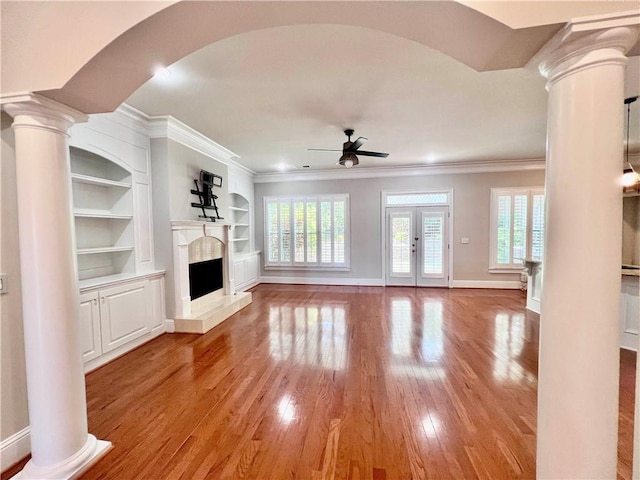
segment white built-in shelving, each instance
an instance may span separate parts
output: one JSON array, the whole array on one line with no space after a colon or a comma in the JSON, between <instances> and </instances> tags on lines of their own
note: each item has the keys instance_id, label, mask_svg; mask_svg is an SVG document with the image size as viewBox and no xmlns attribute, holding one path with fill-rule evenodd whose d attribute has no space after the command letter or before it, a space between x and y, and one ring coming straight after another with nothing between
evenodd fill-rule
<instances>
[{"instance_id":1,"label":"white built-in shelving","mask_svg":"<svg viewBox=\"0 0 640 480\"><path fill-rule=\"evenodd\" d=\"M251 200L239 193L230 193L230 204L229 208L234 226L234 233L232 241L234 256L234 275L235 287L239 290L244 290L253 286L259 281L259 256L260 252L252 251L251 230ZM250 193L245 191L251 198Z\"/></svg>"},{"instance_id":2,"label":"white built-in shelving","mask_svg":"<svg viewBox=\"0 0 640 480\"><path fill-rule=\"evenodd\" d=\"M132 175L128 170L107 159L93 153L77 148L71 148L70 154L73 203L78 261L79 279L83 280L111 275L135 272L134 251L134 243Z\"/></svg>"},{"instance_id":3,"label":"white built-in shelving","mask_svg":"<svg viewBox=\"0 0 640 480\"><path fill-rule=\"evenodd\" d=\"M238 254L249 253L250 249L250 203L245 197L237 193L231 193L230 196L231 201L229 208L232 218L232 222L235 226L234 237L231 241L234 246L234 252Z\"/></svg>"}]
</instances>

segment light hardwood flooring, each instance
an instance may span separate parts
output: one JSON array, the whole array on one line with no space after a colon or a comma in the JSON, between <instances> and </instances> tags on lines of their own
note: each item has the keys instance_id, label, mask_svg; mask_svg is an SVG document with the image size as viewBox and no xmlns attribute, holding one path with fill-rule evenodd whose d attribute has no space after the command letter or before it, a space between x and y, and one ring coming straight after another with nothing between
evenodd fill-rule
<instances>
[{"instance_id":1,"label":"light hardwood flooring","mask_svg":"<svg viewBox=\"0 0 640 480\"><path fill-rule=\"evenodd\" d=\"M498 479L535 478L538 316L525 313L524 296L520 291L442 289L260 285L253 290L254 303L206 335L166 334L86 376L90 432L113 442L114 448L81 478L86 479L323 479ZM631 467L635 353L621 352L619 478L630 479Z\"/></svg>"}]
</instances>

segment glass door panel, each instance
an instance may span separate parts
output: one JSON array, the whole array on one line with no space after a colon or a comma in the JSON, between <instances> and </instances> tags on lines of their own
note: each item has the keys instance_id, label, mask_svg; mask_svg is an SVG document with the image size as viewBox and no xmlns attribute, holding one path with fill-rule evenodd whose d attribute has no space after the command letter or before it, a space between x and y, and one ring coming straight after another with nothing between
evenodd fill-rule
<instances>
[{"instance_id":1,"label":"glass door panel","mask_svg":"<svg viewBox=\"0 0 640 480\"><path fill-rule=\"evenodd\" d=\"M415 209L411 208L387 208L387 285L415 285L415 256L414 223Z\"/></svg>"}]
</instances>

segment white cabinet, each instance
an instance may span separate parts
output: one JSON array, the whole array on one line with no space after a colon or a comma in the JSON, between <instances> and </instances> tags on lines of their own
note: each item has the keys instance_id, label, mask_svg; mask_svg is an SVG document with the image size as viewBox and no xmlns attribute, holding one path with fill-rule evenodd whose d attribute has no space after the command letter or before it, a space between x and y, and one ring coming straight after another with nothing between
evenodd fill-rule
<instances>
[{"instance_id":1,"label":"white cabinet","mask_svg":"<svg viewBox=\"0 0 640 480\"><path fill-rule=\"evenodd\" d=\"M165 321L166 317L165 308L165 302L164 279L163 277L159 277L155 278L151 278L149 282L151 308L152 310L150 327L152 333L160 332L161 333L165 331Z\"/></svg>"},{"instance_id":2,"label":"white cabinet","mask_svg":"<svg viewBox=\"0 0 640 480\"><path fill-rule=\"evenodd\" d=\"M97 291L80 294L80 331L83 360L87 362L96 358L102 354L100 322L99 296Z\"/></svg>"},{"instance_id":3,"label":"white cabinet","mask_svg":"<svg viewBox=\"0 0 640 480\"><path fill-rule=\"evenodd\" d=\"M111 351L149 332L151 328L150 293L148 280L130 283L110 288L99 290L102 343L102 348L104 353Z\"/></svg>"},{"instance_id":4,"label":"white cabinet","mask_svg":"<svg viewBox=\"0 0 640 480\"><path fill-rule=\"evenodd\" d=\"M622 275L621 303L621 346L624 348L638 351L639 345L640 315L640 299L639 276Z\"/></svg>"},{"instance_id":5,"label":"white cabinet","mask_svg":"<svg viewBox=\"0 0 640 480\"><path fill-rule=\"evenodd\" d=\"M259 258L260 252L257 251L246 254L240 254L235 256L234 261L235 286L238 291L247 289L257 284L259 280Z\"/></svg>"},{"instance_id":6,"label":"white cabinet","mask_svg":"<svg viewBox=\"0 0 640 480\"><path fill-rule=\"evenodd\" d=\"M165 317L164 306L164 278L161 273L144 277L138 277L86 290L80 293L80 334L84 361L89 370L97 367L164 332Z\"/></svg>"}]
</instances>

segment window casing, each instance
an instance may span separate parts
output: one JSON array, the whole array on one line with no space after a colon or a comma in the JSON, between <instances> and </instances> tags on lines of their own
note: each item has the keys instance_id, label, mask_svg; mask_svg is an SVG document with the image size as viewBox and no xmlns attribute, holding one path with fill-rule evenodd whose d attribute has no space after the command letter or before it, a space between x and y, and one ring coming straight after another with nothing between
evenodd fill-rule
<instances>
[{"instance_id":1,"label":"window casing","mask_svg":"<svg viewBox=\"0 0 640 480\"><path fill-rule=\"evenodd\" d=\"M333 195L301 196L282 196L264 197L265 224L265 268L349 270L349 194Z\"/></svg>"},{"instance_id":2,"label":"window casing","mask_svg":"<svg viewBox=\"0 0 640 480\"><path fill-rule=\"evenodd\" d=\"M536 188L496 188L491 190L490 260L490 270L494 271L522 269L524 259L542 261L543 253L544 223L544 188Z\"/></svg>"}]
</instances>

